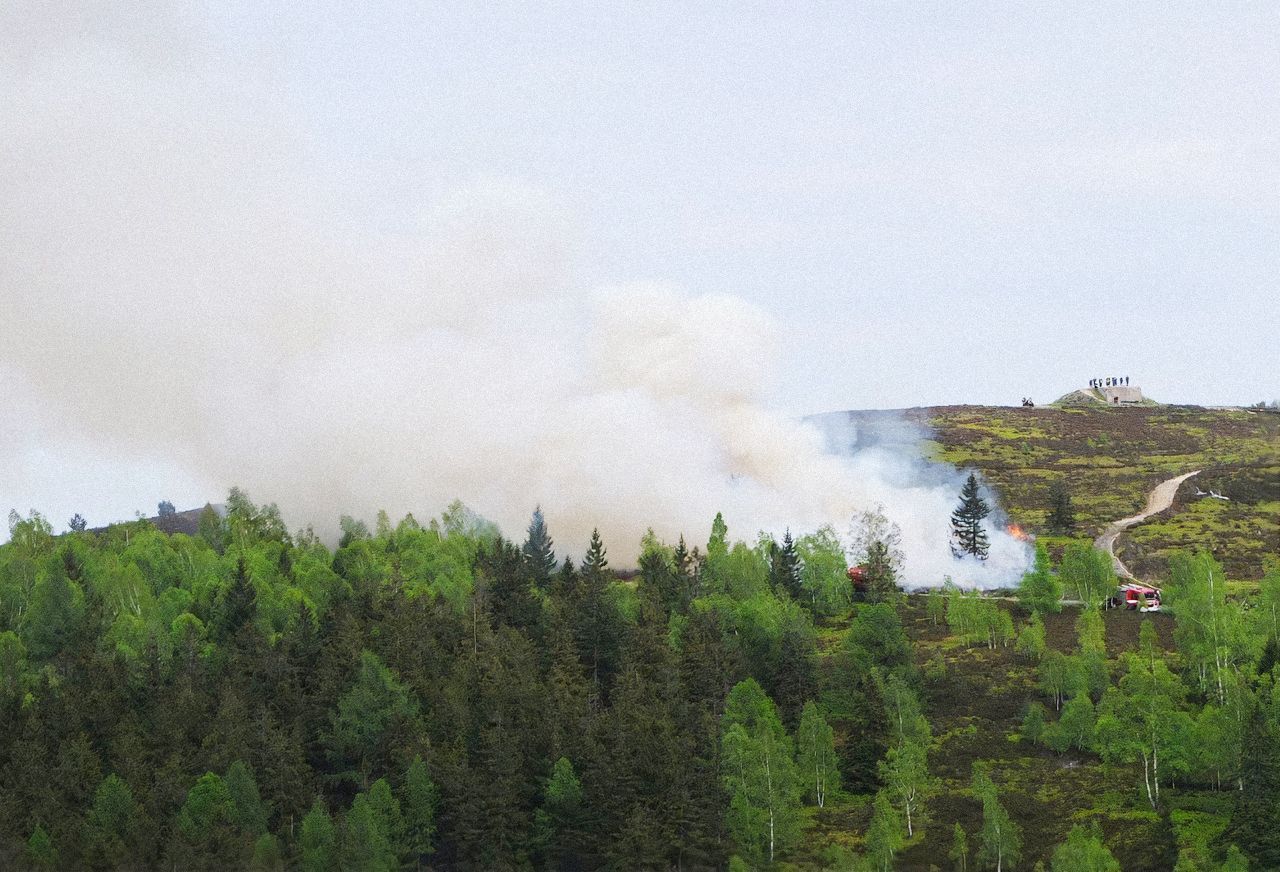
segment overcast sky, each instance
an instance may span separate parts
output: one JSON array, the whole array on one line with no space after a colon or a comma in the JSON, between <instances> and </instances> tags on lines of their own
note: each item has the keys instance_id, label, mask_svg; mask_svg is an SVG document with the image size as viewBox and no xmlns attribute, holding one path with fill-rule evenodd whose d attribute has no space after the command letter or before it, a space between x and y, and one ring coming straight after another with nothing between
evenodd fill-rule
<instances>
[{"instance_id":1,"label":"overcast sky","mask_svg":"<svg viewBox=\"0 0 1280 872\"><path fill-rule=\"evenodd\" d=\"M331 342L347 317L363 324L344 351L325 351L325 366L344 371L357 345L388 333L414 343L442 324L413 315L454 293L447 320L468 304L567 312L539 329L587 332L583 303L610 288L645 283L738 300L769 318L776 359L758 401L789 416L833 409L1051 400L1095 376L1126 375L1156 400L1235 405L1280 396L1280 10L1273 4L616 4L350 3L177 5L51 2L6 3L0 17L0 386L10 399L0 421L0 509L40 507L59 524L76 509L95 521L128 516L166 496L183 506L219 498L238 468L194 460L193 434L250 408L259 429L272 402L290 416L315 407L315 394L292 395L309 349ZM289 422L272 421L271 451L290 455ZM294 365L288 382L264 387L253 372ZM478 367L479 392L508 370Z\"/></svg>"}]
</instances>

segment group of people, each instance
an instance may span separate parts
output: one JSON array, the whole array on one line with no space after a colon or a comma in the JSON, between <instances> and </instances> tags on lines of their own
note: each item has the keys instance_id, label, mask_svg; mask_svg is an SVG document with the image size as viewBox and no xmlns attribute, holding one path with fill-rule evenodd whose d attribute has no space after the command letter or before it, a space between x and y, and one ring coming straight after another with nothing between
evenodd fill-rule
<instances>
[{"instance_id":1,"label":"group of people","mask_svg":"<svg viewBox=\"0 0 1280 872\"><path fill-rule=\"evenodd\" d=\"M1129 376L1119 377L1096 378L1090 380L1090 387L1095 388L1125 386L1129 385Z\"/></svg>"}]
</instances>

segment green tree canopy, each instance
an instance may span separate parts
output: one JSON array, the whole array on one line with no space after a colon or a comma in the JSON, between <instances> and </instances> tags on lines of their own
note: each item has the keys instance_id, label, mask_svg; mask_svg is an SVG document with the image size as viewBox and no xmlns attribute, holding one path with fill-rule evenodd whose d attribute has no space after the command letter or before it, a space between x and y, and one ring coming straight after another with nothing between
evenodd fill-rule
<instances>
[{"instance_id":1,"label":"green tree canopy","mask_svg":"<svg viewBox=\"0 0 1280 872\"><path fill-rule=\"evenodd\" d=\"M827 796L833 791L838 791L840 786L840 774L834 744L834 731L812 700L804 705L796 735L799 776L806 785L805 794L811 798L819 808L824 807Z\"/></svg>"},{"instance_id":2,"label":"green tree canopy","mask_svg":"<svg viewBox=\"0 0 1280 872\"><path fill-rule=\"evenodd\" d=\"M354 682L329 715L330 729L326 737L326 744L333 762L346 766L347 776L365 785L374 762L383 754L388 732L397 721L413 719L419 708L412 695L374 653L365 650L360 656L359 665Z\"/></svg>"},{"instance_id":3,"label":"green tree canopy","mask_svg":"<svg viewBox=\"0 0 1280 872\"><path fill-rule=\"evenodd\" d=\"M301 868L307 872L328 872L335 867L337 856L336 844L337 838L332 819L322 800L317 798L309 811L303 819L300 830L300 852Z\"/></svg>"},{"instance_id":4,"label":"green tree canopy","mask_svg":"<svg viewBox=\"0 0 1280 872\"><path fill-rule=\"evenodd\" d=\"M1089 830L1077 825L1073 827L1066 841L1057 847L1053 853L1051 863L1052 872L1121 872L1121 866L1102 841L1101 832L1096 828Z\"/></svg>"},{"instance_id":5,"label":"green tree canopy","mask_svg":"<svg viewBox=\"0 0 1280 872\"><path fill-rule=\"evenodd\" d=\"M778 851L787 850L800 834L800 795L803 788L794 764L792 742L781 722L773 703L754 679L747 679L734 687L728 698L722 723L723 781L729 798L726 825L741 853L757 862L773 862Z\"/></svg>"}]
</instances>

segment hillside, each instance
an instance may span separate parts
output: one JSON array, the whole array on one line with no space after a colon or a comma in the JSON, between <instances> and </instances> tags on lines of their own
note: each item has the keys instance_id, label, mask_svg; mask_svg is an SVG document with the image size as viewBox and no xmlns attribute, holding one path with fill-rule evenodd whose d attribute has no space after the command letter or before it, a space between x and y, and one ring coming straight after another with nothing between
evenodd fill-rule
<instances>
[{"instance_id":1,"label":"hillside","mask_svg":"<svg viewBox=\"0 0 1280 872\"><path fill-rule=\"evenodd\" d=\"M1079 536L1095 537L1108 522L1140 511L1151 488L1164 479L1200 468L1202 474L1180 486L1172 510L1129 531L1119 541L1119 554L1138 575L1162 573L1172 550L1207 548L1221 561L1232 578L1255 579L1262 575L1264 556L1280 554L1280 416L1273 412L1177 406L1108 407L1098 406L1016 408L1012 407L948 406L905 410L905 418L925 429L924 451L934 459L979 469L997 490L1012 521L1034 532L1044 532L1048 488L1056 480L1066 480L1076 509ZM882 421L884 413L850 412L853 423ZM1195 496L1197 489L1225 494L1230 501Z\"/></svg>"}]
</instances>

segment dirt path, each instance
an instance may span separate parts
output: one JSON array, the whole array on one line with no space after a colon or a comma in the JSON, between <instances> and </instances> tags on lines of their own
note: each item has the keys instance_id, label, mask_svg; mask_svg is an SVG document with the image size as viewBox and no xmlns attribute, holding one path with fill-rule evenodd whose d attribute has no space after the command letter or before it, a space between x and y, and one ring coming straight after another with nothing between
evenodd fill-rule
<instances>
[{"instance_id":1,"label":"dirt path","mask_svg":"<svg viewBox=\"0 0 1280 872\"><path fill-rule=\"evenodd\" d=\"M1171 506L1178 487L1187 479L1198 474L1199 469L1162 482L1149 493L1145 508L1141 513L1112 522L1095 541L1095 546L1111 554L1116 574L1123 578L1134 579L1133 575L1114 553L1114 546L1118 535L1126 529L1141 522L1154 515L1166 510Z\"/></svg>"}]
</instances>

